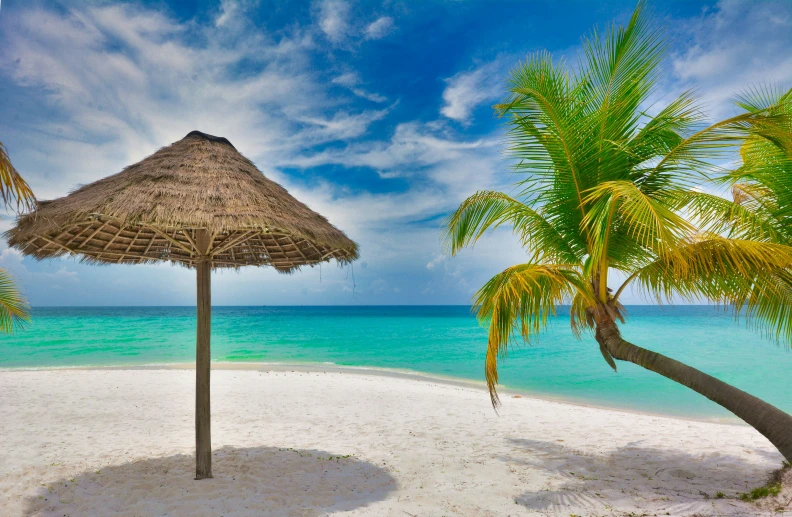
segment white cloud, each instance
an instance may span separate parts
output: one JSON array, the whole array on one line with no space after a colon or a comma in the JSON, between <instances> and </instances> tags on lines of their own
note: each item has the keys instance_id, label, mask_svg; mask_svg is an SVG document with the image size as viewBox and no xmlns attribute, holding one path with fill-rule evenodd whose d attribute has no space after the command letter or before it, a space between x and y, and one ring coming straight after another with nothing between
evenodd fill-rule
<instances>
[{"instance_id":1,"label":"white cloud","mask_svg":"<svg viewBox=\"0 0 792 517\"><path fill-rule=\"evenodd\" d=\"M357 73L353 72L348 72L337 77L333 79L333 83L349 88L351 88L360 84L360 79Z\"/></svg>"},{"instance_id":2,"label":"white cloud","mask_svg":"<svg viewBox=\"0 0 792 517\"><path fill-rule=\"evenodd\" d=\"M366 39L381 39L393 30L394 23L392 18L386 16L382 16L367 26L364 31Z\"/></svg>"},{"instance_id":3,"label":"white cloud","mask_svg":"<svg viewBox=\"0 0 792 517\"><path fill-rule=\"evenodd\" d=\"M370 92L360 87L361 81L357 73L355 72L347 72L333 79L332 83L345 87L358 97L379 103L386 102L387 98L379 94Z\"/></svg>"},{"instance_id":4,"label":"white cloud","mask_svg":"<svg viewBox=\"0 0 792 517\"><path fill-rule=\"evenodd\" d=\"M308 146L329 141L340 140L350 140L364 135L370 124L375 121L383 119L389 112L389 108L375 111L368 111L357 114L351 114L341 111L335 112L331 118L298 114L294 116L295 120L305 123L308 127L296 133L291 139L299 142L304 146Z\"/></svg>"},{"instance_id":5,"label":"white cloud","mask_svg":"<svg viewBox=\"0 0 792 517\"><path fill-rule=\"evenodd\" d=\"M425 123L410 122L399 124L389 142L368 142L356 143L343 149L334 149L311 155L294 156L282 163L289 166L308 167L326 164L335 164L353 167L369 167L376 170L384 177L408 176L420 174L439 183L458 186L468 190L489 185L495 172L504 168L503 160L497 152L500 144L499 139L491 137L467 140L458 137L444 123Z\"/></svg>"},{"instance_id":6,"label":"white cloud","mask_svg":"<svg viewBox=\"0 0 792 517\"><path fill-rule=\"evenodd\" d=\"M735 110L730 101L737 94L749 87L761 84L779 84L792 87L792 54L788 51L792 45L792 3L780 1L766 2L757 2L745 0L723 0L714 8L703 12L701 16L676 23L678 47L672 58L672 65L677 84L672 85L678 90L694 87L703 95L709 106L709 112L713 118L722 118L734 114Z\"/></svg>"},{"instance_id":7,"label":"white cloud","mask_svg":"<svg viewBox=\"0 0 792 517\"><path fill-rule=\"evenodd\" d=\"M215 21L216 27L234 27L238 29L246 23L245 15L248 9L258 4L258 0L221 0L220 5L220 12Z\"/></svg>"},{"instance_id":8,"label":"white cloud","mask_svg":"<svg viewBox=\"0 0 792 517\"><path fill-rule=\"evenodd\" d=\"M358 44L365 40L374 40L383 38L392 32L394 28L394 20L388 16L382 16L369 23L363 23L360 17L353 17L350 1L342 0L319 0L316 5L317 17L317 25L326 38L335 45L341 47Z\"/></svg>"},{"instance_id":9,"label":"white cloud","mask_svg":"<svg viewBox=\"0 0 792 517\"><path fill-rule=\"evenodd\" d=\"M348 19L350 7L348 3L342 0L323 0L319 7L320 12L319 19L319 26L331 42L338 43L345 39L350 29Z\"/></svg>"},{"instance_id":10,"label":"white cloud","mask_svg":"<svg viewBox=\"0 0 792 517\"><path fill-rule=\"evenodd\" d=\"M427 263L426 268L430 270L434 269L436 266L447 260L448 256L440 254L438 255L437 255L431 260Z\"/></svg>"},{"instance_id":11,"label":"white cloud","mask_svg":"<svg viewBox=\"0 0 792 517\"><path fill-rule=\"evenodd\" d=\"M479 67L469 72L462 72L446 80L447 86L442 95L444 103L440 111L442 115L462 123L468 123L474 109L486 101L495 100L503 94L502 89L503 72L499 62L494 62Z\"/></svg>"},{"instance_id":12,"label":"white cloud","mask_svg":"<svg viewBox=\"0 0 792 517\"><path fill-rule=\"evenodd\" d=\"M155 11L123 5L112 5L73 10L61 16L45 10L22 10L1 39L5 50L0 58L0 68L18 84L38 91L58 113L25 135L29 150L16 164L26 171L36 192L42 199L61 195L78 183L86 183L115 172L155 151L160 146L177 140L193 129L226 136L248 155L278 162L279 157L301 152L307 146L365 135L367 125L387 115L387 110L352 112L340 109L310 63L309 54L316 46L307 32L297 29L278 38L256 29L238 33L225 25L204 27L175 21ZM232 66L245 59L255 73L237 76ZM57 173L67 163L81 163L66 175ZM239 2L226 2L225 8Z\"/></svg>"}]
</instances>

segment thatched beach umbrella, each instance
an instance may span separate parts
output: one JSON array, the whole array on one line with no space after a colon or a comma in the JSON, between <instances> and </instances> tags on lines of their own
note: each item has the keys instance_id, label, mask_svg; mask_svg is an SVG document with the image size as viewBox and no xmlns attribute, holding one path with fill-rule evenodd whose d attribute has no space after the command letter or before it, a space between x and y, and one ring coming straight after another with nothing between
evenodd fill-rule
<instances>
[{"instance_id":1,"label":"thatched beach umbrella","mask_svg":"<svg viewBox=\"0 0 792 517\"><path fill-rule=\"evenodd\" d=\"M281 272L290 272L306 264L310 265L334 259L347 264L358 257L357 245L325 219L294 198L283 188L267 178L226 139L194 131L184 138L114 175L82 187L65 197L40 203L36 210L21 217L16 226L6 234L12 247L38 259L75 255L90 263L135 264L166 261L197 269L196 417L196 479L211 478L210 389L210 322L211 318L210 269L269 265Z\"/></svg>"}]
</instances>

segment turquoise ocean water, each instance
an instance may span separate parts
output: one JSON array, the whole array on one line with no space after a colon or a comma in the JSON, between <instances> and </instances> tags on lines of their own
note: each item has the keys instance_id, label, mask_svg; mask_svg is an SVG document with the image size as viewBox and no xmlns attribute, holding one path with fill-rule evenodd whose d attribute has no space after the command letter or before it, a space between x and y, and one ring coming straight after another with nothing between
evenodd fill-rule
<instances>
[{"instance_id":1,"label":"turquoise ocean water","mask_svg":"<svg viewBox=\"0 0 792 517\"><path fill-rule=\"evenodd\" d=\"M369 306L361 307L213 307L212 356L214 361L246 362L317 363L407 370L482 381L486 334L465 306ZM0 337L0 368L22 368L127 365L194 361L195 307L114 307L110 308L35 308L32 325L12 335ZM567 315L559 315L535 344L515 348L501 367L502 385L540 395L607 406L683 416L722 418L731 415L705 398L659 376L629 364L619 363L618 375L605 364L591 335L576 340L569 329ZM731 317L709 306L632 306L623 333L630 341L687 363L751 393L792 413L792 352L765 339Z\"/></svg>"}]
</instances>

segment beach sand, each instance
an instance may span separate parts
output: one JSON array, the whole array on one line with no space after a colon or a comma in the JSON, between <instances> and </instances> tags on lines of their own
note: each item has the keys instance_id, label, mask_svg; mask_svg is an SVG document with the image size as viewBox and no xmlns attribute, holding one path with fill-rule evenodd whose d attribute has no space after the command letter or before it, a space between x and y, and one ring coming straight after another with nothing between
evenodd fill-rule
<instances>
[{"instance_id":1,"label":"beach sand","mask_svg":"<svg viewBox=\"0 0 792 517\"><path fill-rule=\"evenodd\" d=\"M184 369L123 369L0 371L0 516L156 515L207 516L314 516L333 514L385 516L658 515L760 515L756 507L734 498L739 493L763 484L771 471L780 466L782 457L763 437L747 426L668 418L506 395L499 415L494 412L482 387L361 371L270 371L263 365L212 371L214 480L193 481L194 413L194 372ZM720 490L727 498L714 499Z\"/></svg>"}]
</instances>

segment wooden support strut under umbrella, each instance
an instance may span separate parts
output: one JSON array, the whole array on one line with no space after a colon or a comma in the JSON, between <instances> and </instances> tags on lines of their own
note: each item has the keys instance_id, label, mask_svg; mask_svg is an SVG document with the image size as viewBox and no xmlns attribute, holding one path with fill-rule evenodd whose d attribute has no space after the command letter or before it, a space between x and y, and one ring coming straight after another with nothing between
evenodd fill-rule
<instances>
[{"instance_id":1,"label":"wooden support strut under umbrella","mask_svg":"<svg viewBox=\"0 0 792 517\"><path fill-rule=\"evenodd\" d=\"M357 245L325 219L294 198L283 188L267 178L226 139L194 131L184 138L116 174L82 187L65 197L40 203L34 211L20 217L16 226L6 233L10 246L38 259L75 255L90 263L135 264L167 261L197 269L196 403L196 479L211 478L210 383L211 269L270 265L280 272L290 272L304 265L312 265L334 259L343 265L358 258Z\"/></svg>"}]
</instances>

